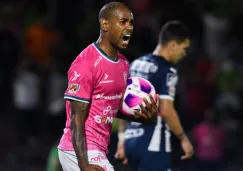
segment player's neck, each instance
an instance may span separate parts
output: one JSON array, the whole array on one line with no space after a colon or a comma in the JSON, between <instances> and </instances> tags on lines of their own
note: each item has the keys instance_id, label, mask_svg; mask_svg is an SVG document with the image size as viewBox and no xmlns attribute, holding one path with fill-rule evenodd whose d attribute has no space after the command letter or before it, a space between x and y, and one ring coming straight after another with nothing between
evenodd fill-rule
<instances>
[{"instance_id":1,"label":"player's neck","mask_svg":"<svg viewBox=\"0 0 243 171\"><path fill-rule=\"evenodd\" d=\"M104 39L100 36L96 42L97 46L110 58L114 60L118 59L117 58L117 56L118 50L106 39Z\"/></svg>"},{"instance_id":2,"label":"player's neck","mask_svg":"<svg viewBox=\"0 0 243 171\"><path fill-rule=\"evenodd\" d=\"M171 62L169 55L168 50L160 45L157 45L157 46L153 52L152 54L157 55L155 56L159 56L170 62Z\"/></svg>"}]
</instances>

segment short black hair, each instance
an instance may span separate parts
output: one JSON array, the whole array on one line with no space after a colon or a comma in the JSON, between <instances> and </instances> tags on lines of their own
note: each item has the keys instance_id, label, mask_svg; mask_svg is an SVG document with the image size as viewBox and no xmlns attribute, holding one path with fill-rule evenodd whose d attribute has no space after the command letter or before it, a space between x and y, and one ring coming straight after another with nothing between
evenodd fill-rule
<instances>
[{"instance_id":1,"label":"short black hair","mask_svg":"<svg viewBox=\"0 0 243 171\"><path fill-rule=\"evenodd\" d=\"M109 18L112 13L117 7L121 5L122 6L127 7L124 3L118 2L111 2L107 4L102 7L99 13L99 22L102 18L106 19L110 19Z\"/></svg>"},{"instance_id":2,"label":"short black hair","mask_svg":"<svg viewBox=\"0 0 243 171\"><path fill-rule=\"evenodd\" d=\"M187 27L183 22L177 21L167 21L162 27L159 34L159 43L163 45L167 45L169 42L173 40L178 42L179 43L180 43L184 42L188 37L189 39L189 31Z\"/></svg>"}]
</instances>

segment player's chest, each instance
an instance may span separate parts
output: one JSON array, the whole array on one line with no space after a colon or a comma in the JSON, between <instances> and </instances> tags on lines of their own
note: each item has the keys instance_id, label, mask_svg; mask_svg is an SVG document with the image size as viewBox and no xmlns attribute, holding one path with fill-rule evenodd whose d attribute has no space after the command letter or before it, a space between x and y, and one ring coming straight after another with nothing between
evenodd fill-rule
<instances>
[{"instance_id":1,"label":"player's chest","mask_svg":"<svg viewBox=\"0 0 243 171\"><path fill-rule=\"evenodd\" d=\"M95 88L97 92L107 92L122 93L125 91L128 74L128 72L126 68L122 65L109 65L103 67L98 71L96 83L96 88Z\"/></svg>"}]
</instances>

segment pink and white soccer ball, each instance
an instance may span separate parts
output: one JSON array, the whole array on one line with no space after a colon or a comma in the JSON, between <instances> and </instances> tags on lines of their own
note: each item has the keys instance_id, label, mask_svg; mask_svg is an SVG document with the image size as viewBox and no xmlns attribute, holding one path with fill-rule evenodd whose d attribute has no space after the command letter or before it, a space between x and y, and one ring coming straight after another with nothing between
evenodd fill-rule
<instances>
[{"instance_id":1,"label":"pink and white soccer ball","mask_svg":"<svg viewBox=\"0 0 243 171\"><path fill-rule=\"evenodd\" d=\"M144 107L145 105L144 101L143 103L143 98L146 98L150 104L151 102L149 96L150 93L154 98L156 102L156 94L154 86L147 80L143 78L139 77L129 77L127 81L127 85L126 90L124 94L122 105L122 112L127 115L134 115L134 110L138 111L139 112L141 110L139 104L143 104Z\"/></svg>"}]
</instances>

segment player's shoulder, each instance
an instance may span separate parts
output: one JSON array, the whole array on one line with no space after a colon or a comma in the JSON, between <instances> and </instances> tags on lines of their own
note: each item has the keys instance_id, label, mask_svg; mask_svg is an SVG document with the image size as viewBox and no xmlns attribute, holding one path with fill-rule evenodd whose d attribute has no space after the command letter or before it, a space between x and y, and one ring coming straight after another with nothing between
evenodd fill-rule
<instances>
[{"instance_id":1,"label":"player's shoulder","mask_svg":"<svg viewBox=\"0 0 243 171\"><path fill-rule=\"evenodd\" d=\"M95 61L99 58L99 55L93 44L91 44L89 45L79 53L73 62L71 66L76 66L76 65L84 67L85 66L90 66L95 65Z\"/></svg>"},{"instance_id":2,"label":"player's shoulder","mask_svg":"<svg viewBox=\"0 0 243 171\"><path fill-rule=\"evenodd\" d=\"M137 60L151 61L151 62L155 61L154 58L154 56L150 53L143 55L137 58Z\"/></svg>"},{"instance_id":3,"label":"player's shoulder","mask_svg":"<svg viewBox=\"0 0 243 171\"><path fill-rule=\"evenodd\" d=\"M96 46L95 48L94 43L93 43L89 45L84 49L80 52L77 58L80 60L87 60L91 62L97 59L100 55L97 51Z\"/></svg>"},{"instance_id":4,"label":"player's shoulder","mask_svg":"<svg viewBox=\"0 0 243 171\"><path fill-rule=\"evenodd\" d=\"M71 64L71 65L68 72L72 72L74 70L78 71L87 68L85 69L91 68L89 69L95 68L94 65L95 67L95 63L97 60L97 56L95 52L94 48L92 44L91 44L88 46L79 53Z\"/></svg>"},{"instance_id":5,"label":"player's shoulder","mask_svg":"<svg viewBox=\"0 0 243 171\"><path fill-rule=\"evenodd\" d=\"M166 85L169 87L175 87L177 85L178 81L178 77L177 70L174 64L173 64L169 62L163 58L162 59L164 60L163 65L164 66L160 67L160 71L159 72L163 75L165 76L166 80Z\"/></svg>"},{"instance_id":6,"label":"player's shoulder","mask_svg":"<svg viewBox=\"0 0 243 171\"><path fill-rule=\"evenodd\" d=\"M134 64L142 62L142 61L147 62L153 62L153 59L151 58L151 54L146 54L142 56L140 56L134 60L131 64L131 65Z\"/></svg>"},{"instance_id":7,"label":"player's shoulder","mask_svg":"<svg viewBox=\"0 0 243 171\"><path fill-rule=\"evenodd\" d=\"M173 74L174 75L178 75L176 67L175 67L172 65L164 65L164 67L160 67L161 70L159 70L165 73Z\"/></svg>"},{"instance_id":8,"label":"player's shoulder","mask_svg":"<svg viewBox=\"0 0 243 171\"><path fill-rule=\"evenodd\" d=\"M152 63L154 63L156 65L164 65L164 61L159 58L161 57L156 56L151 53L150 53L143 55L134 60L134 62L141 61Z\"/></svg>"},{"instance_id":9,"label":"player's shoulder","mask_svg":"<svg viewBox=\"0 0 243 171\"><path fill-rule=\"evenodd\" d=\"M176 66L172 63L167 61L167 60L162 57L161 56L158 60L158 64L160 71L167 73L176 74L177 74L177 70Z\"/></svg>"}]
</instances>

